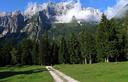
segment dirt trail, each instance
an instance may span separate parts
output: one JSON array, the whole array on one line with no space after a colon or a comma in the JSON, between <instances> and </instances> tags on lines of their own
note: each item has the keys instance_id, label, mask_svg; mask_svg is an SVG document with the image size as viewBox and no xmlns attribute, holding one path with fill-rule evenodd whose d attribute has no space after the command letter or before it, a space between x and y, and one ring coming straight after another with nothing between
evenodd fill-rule
<instances>
[{"instance_id":1,"label":"dirt trail","mask_svg":"<svg viewBox=\"0 0 128 82\"><path fill-rule=\"evenodd\" d=\"M69 76L68 76L61 72L55 69L51 66L46 66L47 69L52 76L55 81L56 82L80 82L74 79Z\"/></svg>"}]
</instances>

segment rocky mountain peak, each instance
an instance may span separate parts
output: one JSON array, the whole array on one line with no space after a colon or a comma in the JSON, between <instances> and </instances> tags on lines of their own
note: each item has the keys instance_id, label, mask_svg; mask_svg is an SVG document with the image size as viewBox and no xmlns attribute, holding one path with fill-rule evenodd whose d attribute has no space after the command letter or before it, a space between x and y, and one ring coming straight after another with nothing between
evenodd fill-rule
<instances>
[{"instance_id":1,"label":"rocky mountain peak","mask_svg":"<svg viewBox=\"0 0 128 82\"><path fill-rule=\"evenodd\" d=\"M30 3L27 8L24 12L19 11L19 10L12 12L0 12L0 37L3 37L9 34L16 33L21 33L25 32L31 38L36 37L34 38L39 38L43 33L44 31L49 29L50 28L52 23L69 23L74 21L77 22L86 22L99 21L101 14L101 12L96 9L92 8L90 8L82 7L80 2L79 0L73 1L75 0L71 0L69 1L65 1L56 3L52 2L40 4L34 3Z\"/></svg>"}]
</instances>

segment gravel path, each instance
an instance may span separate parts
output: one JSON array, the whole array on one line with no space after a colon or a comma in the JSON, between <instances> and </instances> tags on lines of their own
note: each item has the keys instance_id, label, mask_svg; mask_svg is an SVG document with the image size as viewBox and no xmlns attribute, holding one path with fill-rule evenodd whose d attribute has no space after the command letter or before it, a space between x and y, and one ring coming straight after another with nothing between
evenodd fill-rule
<instances>
[{"instance_id":1,"label":"gravel path","mask_svg":"<svg viewBox=\"0 0 128 82\"><path fill-rule=\"evenodd\" d=\"M47 68L49 72L52 76L55 81L56 82L80 82L74 79L69 76L68 76L61 72L55 69L51 66L46 66L46 68Z\"/></svg>"}]
</instances>

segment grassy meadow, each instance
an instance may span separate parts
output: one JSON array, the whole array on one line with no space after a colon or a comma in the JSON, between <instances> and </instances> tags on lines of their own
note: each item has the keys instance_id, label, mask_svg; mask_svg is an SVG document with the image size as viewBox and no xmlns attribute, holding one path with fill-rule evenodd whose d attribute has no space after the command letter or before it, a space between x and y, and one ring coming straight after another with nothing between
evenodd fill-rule
<instances>
[{"instance_id":1,"label":"grassy meadow","mask_svg":"<svg viewBox=\"0 0 128 82\"><path fill-rule=\"evenodd\" d=\"M124 62L120 63L117 63L119 64L113 63L104 63L100 64L84 65L67 65L69 64L65 65L56 65L55 68L74 78L75 79L80 81L81 82L128 82L128 62Z\"/></svg>"},{"instance_id":2,"label":"grassy meadow","mask_svg":"<svg viewBox=\"0 0 128 82\"><path fill-rule=\"evenodd\" d=\"M49 73L45 68L46 67L40 66L17 66L15 67L0 67L0 82L53 82L53 80Z\"/></svg>"},{"instance_id":3,"label":"grassy meadow","mask_svg":"<svg viewBox=\"0 0 128 82\"><path fill-rule=\"evenodd\" d=\"M119 63L106 63L92 64L84 65L80 64L72 65L67 64L55 65L54 67L59 70L72 77L77 80L81 82L128 82L128 62L121 62ZM51 76L45 68L44 66L17 66L13 67L0 67L0 82L54 82L54 81Z\"/></svg>"}]
</instances>

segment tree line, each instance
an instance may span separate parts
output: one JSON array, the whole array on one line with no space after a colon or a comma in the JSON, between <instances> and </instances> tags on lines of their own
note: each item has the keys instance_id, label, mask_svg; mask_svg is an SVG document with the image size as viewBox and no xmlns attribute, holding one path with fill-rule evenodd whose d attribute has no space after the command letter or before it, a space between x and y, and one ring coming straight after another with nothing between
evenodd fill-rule
<instances>
[{"instance_id":1,"label":"tree line","mask_svg":"<svg viewBox=\"0 0 128 82\"><path fill-rule=\"evenodd\" d=\"M101 21L97 26L96 30L92 32L89 28L84 28L83 30L76 34L74 33L71 34L69 39L64 38L64 36L62 36L60 40L52 39L50 38L48 33L46 31L43 35L39 40L35 40L25 39L18 43L10 42L9 40L1 41L0 39L0 66L13 65L45 65L64 64L83 64L103 62L109 62L126 61L128 57L127 55L128 53L128 42L127 44L128 36L128 22L126 18L122 23L120 23L114 19L108 20L106 16L103 13Z\"/></svg>"}]
</instances>

